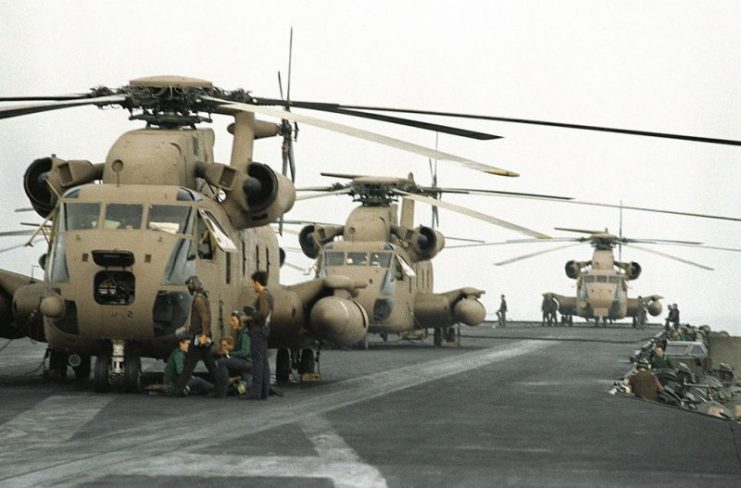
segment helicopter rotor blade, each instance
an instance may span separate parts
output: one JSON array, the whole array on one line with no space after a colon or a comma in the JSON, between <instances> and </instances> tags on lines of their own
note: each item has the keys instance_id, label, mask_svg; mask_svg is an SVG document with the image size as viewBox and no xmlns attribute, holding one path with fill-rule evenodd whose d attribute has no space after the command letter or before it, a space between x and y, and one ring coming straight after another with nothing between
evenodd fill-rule
<instances>
[{"instance_id":1,"label":"helicopter rotor blade","mask_svg":"<svg viewBox=\"0 0 741 488\"><path fill-rule=\"evenodd\" d=\"M45 239L43 236L38 236L29 241L25 242L21 244L18 244L0 249L0 253L3 253L18 249L25 247L33 246L33 243L41 241Z\"/></svg>"},{"instance_id":2,"label":"helicopter rotor blade","mask_svg":"<svg viewBox=\"0 0 741 488\"><path fill-rule=\"evenodd\" d=\"M741 141L737 140L703 137L660 132L615 128L590 125L566 123L529 119L473 114L393 108L336 104L337 109L406 113L461 118L477 120L486 120L513 123L544 126L572 129L593 131L661 138L706 143L737 146L741 146Z\"/></svg>"},{"instance_id":3,"label":"helicopter rotor blade","mask_svg":"<svg viewBox=\"0 0 741 488\"><path fill-rule=\"evenodd\" d=\"M446 245L445 249L454 249L478 247L483 247L505 245L519 244L542 243L565 242L576 242L580 243L585 242L588 238L575 238L554 237L547 239L517 239L500 241L490 242L484 242L468 244L464 244L448 246Z\"/></svg>"},{"instance_id":4,"label":"helicopter rotor blade","mask_svg":"<svg viewBox=\"0 0 741 488\"><path fill-rule=\"evenodd\" d=\"M87 105L106 105L119 103L125 101L126 97L122 95L111 95L109 96L49 102L45 103L16 105L7 107L0 107L0 119L2 119L61 109Z\"/></svg>"},{"instance_id":5,"label":"helicopter rotor blade","mask_svg":"<svg viewBox=\"0 0 741 488\"><path fill-rule=\"evenodd\" d=\"M549 249L535 252L498 262L493 264L498 266L502 266L508 264L518 261L538 256L544 254L549 253L579 245L581 243L571 243L569 244Z\"/></svg>"},{"instance_id":6,"label":"helicopter rotor blade","mask_svg":"<svg viewBox=\"0 0 741 488\"><path fill-rule=\"evenodd\" d=\"M341 189L332 191L324 193L303 195L296 196L295 200L297 201L330 196L350 193L353 190L350 188L343 188Z\"/></svg>"},{"instance_id":7,"label":"helicopter rotor blade","mask_svg":"<svg viewBox=\"0 0 741 488\"><path fill-rule=\"evenodd\" d=\"M267 105L273 105L291 107L313 110L367 119L375 120L427 130L479 140L492 140L504 138L502 136L445 125L411 119L356 110L349 110L336 104L330 104L318 102L296 101L287 101L264 98L255 98L255 103L262 106Z\"/></svg>"},{"instance_id":8,"label":"helicopter rotor blade","mask_svg":"<svg viewBox=\"0 0 741 488\"><path fill-rule=\"evenodd\" d=\"M394 193L402 195L406 198L435 206L437 206L493 224L505 228L522 233L529 236L541 239L550 239L550 237L541 233L497 218L477 211L448 202L399 190L394 190Z\"/></svg>"},{"instance_id":9,"label":"helicopter rotor blade","mask_svg":"<svg viewBox=\"0 0 741 488\"><path fill-rule=\"evenodd\" d=\"M696 262L692 261L669 254L662 252L646 248L640 246L630 245L630 247L661 256L686 264L698 267L707 270L712 271L715 269Z\"/></svg>"},{"instance_id":10,"label":"helicopter rotor blade","mask_svg":"<svg viewBox=\"0 0 741 488\"><path fill-rule=\"evenodd\" d=\"M432 193L436 192L443 193L469 194L473 195L511 197L536 199L553 200L572 201L571 197L558 196L552 195L520 192L516 192L493 190L466 188L452 188L432 186L430 187L421 187L426 191Z\"/></svg>"},{"instance_id":11,"label":"helicopter rotor blade","mask_svg":"<svg viewBox=\"0 0 741 488\"><path fill-rule=\"evenodd\" d=\"M579 233L592 234L599 234L604 232L600 230L592 230L578 229L572 228L554 227L555 230L559 230L562 231Z\"/></svg>"},{"instance_id":12,"label":"helicopter rotor blade","mask_svg":"<svg viewBox=\"0 0 741 488\"><path fill-rule=\"evenodd\" d=\"M26 230L6 231L0 232L0 237L22 236L28 235L32 235L35 231L36 230L27 229Z\"/></svg>"},{"instance_id":13,"label":"helicopter rotor blade","mask_svg":"<svg viewBox=\"0 0 741 488\"><path fill-rule=\"evenodd\" d=\"M387 136L329 121L291 112L286 112L262 106L233 102L213 97L203 97L206 100L221 104L220 109L225 110L240 110L277 118L285 118L296 122L300 122L354 137L386 145L414 153L445 160L463 167L501 176L520 176L516 173L505 169L494 167L451 154L442 152Z\"/></svg>"},{"instance_id":14,"label":"helicopter rotor blade","mask_svg":"<svg viewBox=\"0 0 741 488\"><path fill-rule=\"evenodd\" d=\"M610 204L595 202L591 202L576 200L570 200L562 202L564 203L589 206L594 206L608 208L621 208L624 210L630 210L655 213L694 217L721 220L741 222L741 217L721 216L722 215L705 214L690 212L686 212L642 207Z\"/></svg>"}]
</instances>

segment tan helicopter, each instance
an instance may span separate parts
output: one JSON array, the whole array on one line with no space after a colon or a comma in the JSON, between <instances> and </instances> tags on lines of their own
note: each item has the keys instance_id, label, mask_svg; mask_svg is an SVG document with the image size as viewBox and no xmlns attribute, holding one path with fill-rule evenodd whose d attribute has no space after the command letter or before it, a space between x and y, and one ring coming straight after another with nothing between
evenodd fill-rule
<instances>
[{"instance_id":1,"label":"tan helicopter","mask_svg":"<svg viewBox=\"0 0 741 488\"><path fill-rule=\"evenodd\" d=\"M565 266L566 275L570 278L576 280L576 296L566 296L550 292L543 294L556 299L563 324L573 325L573 316L580 316L588 321L592 320L598 325L628 317L632 318L634 326L641 327L645 325L646 313L656 317L662 312L661 296L655 294L634 298L628 298L628 281L635 280L640 276L642 269L638 262L623 262L621 258L615 259L614 247L619 245L622 255L622 245L658 255L707 270L713 270L710 267L662 252L637 246L635 244L665 244L735 251L740 251L735 249L704 246L701 242L652 239L633 239L611 234L607 230L601 231L564 228L556 228L556 230L589 234L587 237L569 238L555 238L554 241L583 243L588 242L594 249L591 261L583 261L569 260ZM529 254L494 263L498 265L503 265L573 246L578 244L567 245ZM528 240L520 240L507 243L524 243Z\"/></svg>"},{"instance_id":2,"label":"tan helicopter","mask_svg":"<svg viewBox=\"0 0 741 488\"><path fill-rule=\"evenodd\" d=\"M26 336L49 343L49 369L64 373L68 360L79 378L89 378L92 355L97 358L94 369L94 389L104 392L113 384L133 392L140 387L141 357L164 358L174 345L174 331L189 319L191 299L184 284L189 275L199 275L209 292L216 338L228 332L226 321L231 311L254 300L247 280L254 270L267 270L276 303L271 322L270 346L281 348L276 369L283 371L292 366L286 351L304 351L292 359L306 370L314 365L312 348L320 340L345 345L359 342L366 334L369 319L355 296L362 285L345 276L328 276L290 287L278 287L278 272L284 256L269 225L292 207L295 196L292 181L251 158L254 140L281 134L284 138L284 160L293 168L290 121L297 121L456 163L493 174L516 177L516 173L336 123L266 107L270 105L288 106L286 101L255 98L243 90L225 91L204 80L171 76L136 79L120 89L96 88L91 93L56 97L13 97L0 100L36 102L0 107L0 119L84 105L118 105L132 112L130 119L144 121L147 127L123 133L113 145L103 163L47 157L35 160L26 171L23 185L33 207L45 220L28 242L44 233L50 249L39 261L45 273L43 281L0 270L0 337L13 338ZM211 113L233 116L233 143L230 165L213 161L214 131L195 126L210 121ZM412 126L488 140L497 136L409 120ZM255 120L256 113L283 119L282 125ZM405 124L406 119L393 117L389 122Z\"/></svg>"},{"instance_id":3,"label":"tan helicopter","mask_svg":"<svg viewBox=\"0 0 741 488\"><path fill-rule=\"evenodd\" d=\"M322 194L300 195L297 200L333 195L349 195L361 205L351 212L344 225L319 224L313 223L304 227L299 234L299 242L304 255L316 260L315 267L317 277L345 276L367 285L358 292L357 300L368 312L370 323L367 332L380 334L384 339L390 334L402 335L431 328L435 331L435 345L441 345L441 330L457 323L475 326L484 321L486 310L479 300L484 290L468 287L437 293L433 292L433 269L431 260L445 247L445 239L442 233L430 227L414 224L414 203L419 202L447 209L540 239L548 239L546 235L474 210L434 198L443 193L484 193L547 199L560 197L488 190L454 189L419 186L412 177L402 178L321 173L325 176L352 179L350 183L321 187L301 188L297 191L328 192ZM400 214L397 201L402 198ZM365 337L362 347L368 348Z\"/></svg>"}]
</instances>

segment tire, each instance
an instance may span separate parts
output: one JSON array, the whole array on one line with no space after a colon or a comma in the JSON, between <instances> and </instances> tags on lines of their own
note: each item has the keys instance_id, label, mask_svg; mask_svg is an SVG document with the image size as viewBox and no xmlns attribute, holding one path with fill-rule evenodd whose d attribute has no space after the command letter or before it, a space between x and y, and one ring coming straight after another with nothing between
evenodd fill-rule
<instances>
[{"instance_id":1,"label":"tire","mask_svg":"<svg viewBox=\"0 0 741 488\"><path fill-rule=\"evenodd\" d=\"M276 359L276 364L275 368L276 372L276 382L288 382L290 376L291 370L289 349L285 348L281 348L277 350Z\"/></svg>"},{"instance_id":2,"label":"tire","mask_svg":"<svg viewBox=\"0 0 741 488\"><path fill-rule=\"evenodd\" d=\"M49 349L49 368L46 374L47 377L57 379L65 379L68 365L67 363L68 357L65 353L51 349Z\"/></svg>"},{"instance_id":3,"label":"tire","mask_svg":"<svg viewBox=\"0 0 741 488\"><path fill-rule=\"evenodd\" d=\"M305 348L301 352L299 367L299 373L301 374L314 372L314 353L312 349Z\"/></svg>"},{"instance_id":4,"label":"tire","mask_svg":"<svg viewBox=\"0 0 741 488\"><path fill-rule=\"evenodd\" d=\"M439 328L435 328L433 334L433 340L434 346L439 347L443 346L442 345L442 330Z\"/></svg>"},{"instance_id":5,"label":"tire","mask_svg":"<svg viewBox=\"0 0 741 488\"><path fill-rule=\"evenodd\" d=\"M137 355L127 355L124 359L124 391L128 393L137 393L141 391L141 358Z\"/></svg>"},{"instance_id":6,"label":"tire","mask_svg":"<svg viewBox=\"0 0 741 488\"><path fill-rule=\"evenodd\" d=\"M101 354L96 357L93 380L94 391L98 393L104 393L109 392L111 387L109 379L109 372L111 359L109 354Z\"/></svg>"},{"instance_id":7,"label":"tire","mask_svg":"<svg viewBox=\"0 0 741 488\"><path fill-rule=\"evenodd\" d=\"M81 362L79 366L73 368L75 374L75 378L80 381L84 381L89 379L91 371L91 356L85 355L81 357Z\"/></svg>"}]
</instances>

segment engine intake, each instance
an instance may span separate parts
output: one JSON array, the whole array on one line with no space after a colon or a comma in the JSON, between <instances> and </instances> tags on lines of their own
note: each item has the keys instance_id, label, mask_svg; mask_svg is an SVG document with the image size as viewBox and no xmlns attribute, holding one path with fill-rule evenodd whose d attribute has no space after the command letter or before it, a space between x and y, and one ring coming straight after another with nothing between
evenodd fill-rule
<instances>
[{"instance_id":1,"label":"engine intake","mask_svg":"<svg viewBox=\"0 0 741 488\"><path fill-rule=\"evenodd\" d=\"M224 179L225 172L219 173L222 190L227 183L231 188L224 203L224 207L234 227L240 229L260 226L268 224L278 219L280 215L290 210L295 202L295 189L290 180L282 175L275 173L269 166L254 162L248 166L246 173L237 173Z\"/></svg>"},{"instance_id":2,"label":"engine intake","mask_svg":"<svg viewBox=\"0 0 741 488\"><path fill-rule=\"evenodd\" d=\"M304 254L311 259L315 259L318 255L321 249L320 245L317 241L314 235L315 229L315 225L308 225L303 227L299 234L298 240L301 248Z\"/></svg>"},{"instance_id":3,"label":"engine intake","mask_svg":"<svg viewBox=\"0 0 741 488\"><path fill-rule=\"evenodd\" d=\"M639 263L635 262L631 262L627 263L622 263L622 267L625 272L625 276L627 280L632 280L636 279L640 276L642 269Z\"/></svg>"},{"instance_id":4,"label":"engine intake","mask_svg":"<svg viewBox=\"0 0 741 488\"><path fill-rule=\"evenodd\" d=\"M565 265L565 272L567 276L571 279L577 279L581 272L581 267L580 263L573 260L569 260Z\"/></svg>"},{"instance_id":5,"label":"engine intake","mask_svg":"<svg viewBox=\"0 0 741 488\"><path fill-rule=\"evenodd\" d=\"M424 226L420 226L411 231L403 232L399 232L398 236L408 242L409 246L410 257L416 262L430 259L437 255L444 247L445 241L443 234L431 228Z\"/></svg>"}]
</instances>

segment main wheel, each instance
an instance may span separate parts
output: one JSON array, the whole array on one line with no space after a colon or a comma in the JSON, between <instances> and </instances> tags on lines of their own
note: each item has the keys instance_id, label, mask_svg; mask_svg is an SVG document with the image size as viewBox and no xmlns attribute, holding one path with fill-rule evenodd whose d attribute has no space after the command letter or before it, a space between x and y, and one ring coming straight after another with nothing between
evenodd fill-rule
<instances>
[{"instance_id":1,"label":"main wheel","mask_svg":"<svg viewBox=\"0 0 741 488\"><path fill-rule=\"evenodd\" d=\"M137 355L126 355L124 361L124 390L129 393L136 393L141 391L141 358Z\"/></svg>"},{"instance_id":2,"label":"main wheel","mask_svg":"<svg viewBox=\"0 0 741 488\"><path fill-rule=\"evenodd\" d=\"M312 349L305 348L301 352L299 367L299 373L301 374L314 372L314 353Z\"/></svg>"},{"instance_id":3,"label":"main wheel","mask_svg":"<svg viewBox=\"0 0 741 488\"><path fill-rule=\"evenodd\" d=\"M101 353L96 358L93 380L94 392L103 393L110 391L109 371L111 358L109 353Z\"/></svg>"},{"instance_id":4,"label":"main wheel","mask_svg":"<svg viewBox=\"0 0 741 488\"><path fill-rule=\"evenodd\" d=\"M61 379L65 379L66 377L68 356L63 352L51 349L48 349L48 369L46 369L44 373L48 378Z\"/></svg>"},{"instance_id":5,"label":"main wheel","mask_svg":"<svg viewBox=\"0 0 741 488\"><path fill-rule=\"evenodd\" d=\"M277 350L276 361L276 382L288 382L290 376L291 370L289 349L285 348L281 348Z\"/></svg>"},{"instance_id":6,"label":"main wheel","mask_svg":"<svg viewBox=\"0 0 741 488\"><path fill-rule=\"evenodd\" d=\"M77 366L73 368L77 380L85 380L89 379L91 371L91 357L87 355L80 356L82 362Z\"/></svg>"},{"instance_id":7,"label":"main wheel","mask_svg":"<svg viewBox=\"0 0 741 488\"><path fill-rule=\"evenodd\" d=\"M433 342L436 347L441 347L442 345L442 330L439 328L434 328L433 337Z\"/></svg>"}]
</instances>

